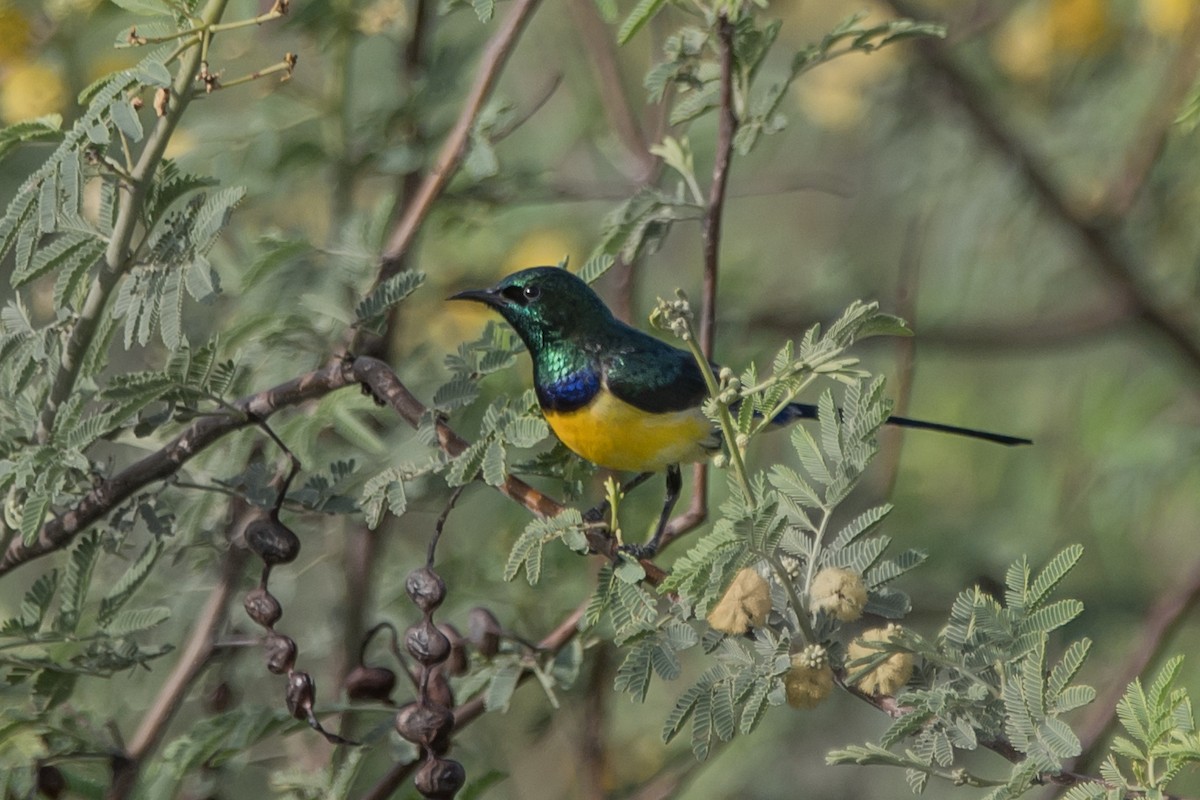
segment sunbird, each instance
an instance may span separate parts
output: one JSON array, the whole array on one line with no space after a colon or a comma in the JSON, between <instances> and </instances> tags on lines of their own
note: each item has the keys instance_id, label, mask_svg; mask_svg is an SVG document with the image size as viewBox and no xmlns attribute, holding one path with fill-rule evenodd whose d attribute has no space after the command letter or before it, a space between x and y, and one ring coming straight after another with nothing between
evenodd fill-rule
<instances>
[{"instance_id":1,"label":"sunbird","mask_svg":"<svg viewBox=\"0 0 1200 800\"><path fill-rule=\"evenodd\" d=\"M721 448L721 436L700 407L709 394L702 372L691 354L617 320L601 298L580 278L560 267L534 267L510 274L490 289L461 291L447 299L478 301L496 310L520 337L532 357L534 387L543 415L559 440L574 453L603 468L639 473L622 488L628 490L658 472L666 471L666 496L655 532L647 544L627 548L644 558L654 554L682 487L681 463L702 461ZM887 424L944 432L1009 445L1031 444L1028 439L891 415ZM791 402L773 421L781 424L817 417L817 406Z\"/></svg>"}]
</instances>

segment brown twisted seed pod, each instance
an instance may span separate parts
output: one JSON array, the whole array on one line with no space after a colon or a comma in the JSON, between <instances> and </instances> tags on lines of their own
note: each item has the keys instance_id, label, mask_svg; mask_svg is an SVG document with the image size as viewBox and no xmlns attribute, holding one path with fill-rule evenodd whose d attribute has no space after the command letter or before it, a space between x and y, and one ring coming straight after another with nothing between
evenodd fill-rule
<instances>
[{"instance_id":1,"label":"brown twisted seed pod","mask_svg":"<svg viewBox=\"0 0 1200 800\"><path fill-rule=\"evenodd\" d=\"M283 608L271 593L261 586L247 594L244 604L247 614L250 614L250 618L269 630L278 622L283 614Z\"/></svg>"},{"instance_id":2,"label":"brown twisted seed pod","mask_svg":"<svg viewBox=\"0 0 1200 800\"><path fill-rule=\"evenodd\" d=\"M225 712L232 708L235 703L236 699L233 689L227 682L223 681L212 688L205 698L205 708L210 713L216 714Z\"/></svg>"},{"instance_id":3,"label":"brown twisted seed pod","mask_svg":"<svg viewBox=\"0 0 1200 800\"><path fill-rule=\"evenodd\" d=\"M60 797L67 788L67 783L61 771L53 765L42 765L37 768L36 779L36 791L38 795L55 800Z\"/></svg>"},{"instance_id":4,"label":"brown twisted seed pod","mask_svg":"<svg viewBox=\"0 0 1200 800\"><path fill-rule=\"evenodd\" d=\"M286 564L294 560L299 552L301 544L295 533L276 519L268 516L255 519L247 525L244 535L247 545L268 565Z\"/></svg>"},{"instance_id":5,"label":"brown twisted seed pod","mask_svg":"<svg viewBox=\"0 0 1200 800\"><path fill-rule=\"evenodd\" d=\"M297 654L297 646L294 640L287 636L273 633L267 637L264 646L267 655L267 669L274 674L283 674L293 670Z\"/></svg>"},{"instance_id":6,"label":"brown twisted seed pod","mask_svg":"<svg viewBox=\"0 0 1200 800\"><path fill-rule=\"evenodd\" d=\"M396 675L392 670L382 667L366 666L359 664L347 676L344 683L349 699L353 701L390 701L390 695L396 683Z\"/></svg>"},{"instance_id":7,"label":"brown twisted seed pod","mask_svg":"<svg viewBox=\"0 0 1200 800\"><path fill-rule=\"evenodd\" d=\"M417 661L426 666L444 662L449 655L451 647L449 640L430 620L425 619L408 629L405 638L406 646L409 652Z\"/></svg>"},{"instance_id":8,"label":"brown twisted seed pod","mask_svg":"<svg viewBox=\"0 0 1200 800\"><path fill-rule=\"evenodd\" d=\"M471 610L468 615L468 640L484 658L490 658L498 652L502 628L496 618L487 608L477 607Z\"/></svg>"},{"instance_id":9,"label":"brown twisted seed pod","mask_svg":"<svg viewBox=\"0 0 1200 800\"><path fill-rule=\"evenodd\" d=\"M279 602L265 588L260 586L248 593L244 601L244 606L247 613L256 623L268 629L272 629L282 616L282 608Z\"/></svg>"},{"instance_id":10,"label":"brown twisted seed pod","mask_svg":"<svg viewBox=\"0 0 1200 800\"><path fill-rule=\"evenodd\" d=\"M444 673L445 663L431 670L426 690L426 696L430 702L450 708L456 706L453 691Z\"/></svg>"},{"instance_id":11,"label":"brown twisted seed pod","mask_svg":"<svg viewBox=\"0 0 1200 800\"><path fill-rule=\"evenodd\" d=\"M449 708L422 701L406 704L397 712L394 724L397 731L401 737L411 742L428 748L434 752L444 752L448 749L454 725L454 716Z\"/></svg>"},{"instance_id":12,"label":"brown twisted seed pod","mask_svg":"<svg viewBox=\"0 0 1200 800\"><path fill-rule=\"evenodd\" d=\"M425 797L434 800L447 800L456 796L465 783L465 770L459 762L450 759L428 758L420 767L414 777L414 787Z\"/></svg>"},{"instance_id":13,"label":"brown twisted seed pod","mask_svg":"<svg viewBox=\"0 0 1200 800\"><path fill-rule=\"evenodd\" d=\"M414 785L424 797L439 800L446 800L455 796L465 783L465 770L459 762L448 759L432 758L425 760L414 776Z\"/></svg>"},{"instance_id":14,"label":"brown twisted seed pod","mask_svg":"<svg viewBox=\"0 0 1200 800\"><path fill-rule=\"evenodd\" d=\"M285 696L287 709L296 719L305 720L310 718L315 700L315 684L311 677L308 673L296 671L289 675Z\"/></svg>"},{"instance_id":15,"label":"brown twisted seed pod","mask_svg":"<svg viewBox=\"0 0 1200 800\"><path fill-rule=\"evenodd\" d=\"M440 623L437 628L447 637L451 645L451 652L444 666L450 676L460 676L466 673L469 668L468 654L465 645L466 643L459 631L452 625L448 623Z\"/></svg>"},{"instance_id":16,"label":"brown twisted seed pod","mask_svg":"<svg viewBox=\"0 0 1200 800\"><path fill-rule=\"evenodd\" d=\"M405 586L406 592L415 605L422 611L426 613L436 609L442 602L445 596L445 583L435 571L428 567L422 567L412 571L406 576Z\"/></svg>"}]
</instances>

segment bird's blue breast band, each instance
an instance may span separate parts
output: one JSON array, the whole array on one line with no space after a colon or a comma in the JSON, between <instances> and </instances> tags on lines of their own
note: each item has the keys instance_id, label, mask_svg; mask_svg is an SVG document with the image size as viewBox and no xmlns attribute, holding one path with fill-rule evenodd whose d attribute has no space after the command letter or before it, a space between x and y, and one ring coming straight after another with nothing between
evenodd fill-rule
<instances>
[{"instance_id":1,"label":"bird's blue breast band","mask_svg":"<svg viewBox=\"0 0 1200 800\"><path fill-rule=\"evenodd\" d=\"M537 385L536 390L540 405L544 408L554 411L563 412L573 411L588 405L600 390L601 386L600 376L593 369L582 369L564 376L552 382Z\"/></svg>"}]
</instances>

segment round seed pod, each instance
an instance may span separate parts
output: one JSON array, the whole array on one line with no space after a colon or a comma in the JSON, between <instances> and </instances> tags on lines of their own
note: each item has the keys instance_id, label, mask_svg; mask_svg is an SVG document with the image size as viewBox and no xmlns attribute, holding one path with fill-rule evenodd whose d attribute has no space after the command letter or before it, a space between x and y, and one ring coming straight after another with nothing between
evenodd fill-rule
<instances>
[{"instance_id":1,"label":"round seed pod","mask_svg":"<svg viewBox=\"0 0 1200 800\"><path fill-rule=\"evenodd\" d=\"M445 663L433 669L430 673L426 691L426 696L430 702L450 708L456 706L453 691L445 674Z\"/></svg>"},{"instance_id":2,"label":"round seed pod","mask_svg":"<svg viewBox=\"0 0 1200 800\"><path fill-rule=\"evenodd\" d=\"M451 652L444 666L450 676L461 676L469 670L469 660L465 640L457 629L449 623L440 623L437 628L447 637L451 645Z\"/></svg>"},{"instance_id":3,"label":"round seed pod","mask_svg":"<svg viewBox=\"0 0 1200 800\"><path fill-rule=\"evenodd\" d=\"M282 616L282 608L279 602L265 588L260 586L248 593L244 601L244 606L247 613L256 623L268 629L272 629Z\"/></svg>"},{"instance_id":4,"label":"round seed pod","mask_svg":"<svg viewBox=\"0 0 1200 800\"><path fill-rule=\"evenodd\" d=\"M308 673L297 671L289 675L285 696L287 709L296 719L305 720L310 718L315 700L315 683Z\"/></svg>"},{"instance_id":5,"label":"round seed pod","mask_svg":"<svg viewBox=\"0 0 1200 800\"><path fill-rule=\"evenodd\" d=\"M390 695L396 683L396 675L390 668L367 666L360 664L350 671L345 680L345 685L349 699L353 701L390 701Z\"/></svg>"},{"instance_id":6,"label":"round seed pod","mask_svg":"<svg viewBox=\"0 0 1200 800\"><path fill-rule=\"evenodd\" d=\"M442 800L455 797L465 782L465 770L459 762L450 759L430 758L421 765L414 777L414 785L424 797Z\"/></svg>"},{"instance_id":7,"label":"round seed pod","mask_svg":"<svg viewBox=\"0 0 1200 800\"><path fill-rule=\"evenodd\" d=\"M449 640L430 620L425 619L408 629L405 638L406 646L409 652L417 661L426 666L444 662L449 655L451 647Z\"/></svg>"},{"instance_id":8,"label":"round seed pod","mask_svg":"<svg viewBox=\"0 0 1200 800\"><path fill-rule=\"evenodd\" d=\"M289 563L295 559L300 549L300 541L295 533L272 516L256 518L247 525L244 535L247 546L255 552L268 565L284 564Z\"/></svg>"},{"instance_id":9,"label":"round seed pod","mask_svg":"<svg viewBox=\"0 0 1200 800\"><path fill-rule=\"evenodd\" d=\"M498 652L502 628L496 618L487 608L477 607L471 610L468 615L468 640L484 658L490 658Z\"/></svg>"},{"instance_id":10,"label":"round seed pod","mask_svg":"<svg viewBox=\"0 0 1200 800\"><path fill-rule=\"evenodd\" d=\"M40 796L56 800L67 790L67 782L61 771L53 765L42 765L37 768L36 779L36 792Z\"/></svg>"},{"instance_id":11,"label":"round seed pod","mask_svg":"<svg viewBox=\"0 0 1200 800\"><path fill-rule=\"evenodd\" d=\"M212 688L205 697L205 708L210 713L216 714L225 712L234 706L236 699L233 689L227 682L223 681Z\"/></svg>"},{"instance_id":12,"label":"round seed pod","mask_svg":"<svg viewBox=\"0 0 1200 800\"><path fill-rule=\"evenodd\" d=\"M297 646L294 640L287 636L273 633L266 640L264 645L267 655L267 669L274 674L283 674L293 670L297 654Z\"/></svg>"},{"instance_id":13,"label":"round seed pod","mask_svg":"<svg viewBox=\"0 0 1200 800\"><path fill-rule=\"evenodd\" d=\"M427 613L437 608L442 602L445 596L445 583L435 571L428 567L421 567L410 572L406 578L405 585L406 592L415 605L423 612Z\"/></svg>"},{"instance_id":14,"label":"round seed pod","mask_svg":"<svg viewBox=\"0 0 1200 800\"><path fill-rule=\"evenodd\" d=\"M454 717L449 708L423 701L408 703L397 712L394 724L397 731L401 737L411 742L428 748L434 752L444 752L448 749L454 725Z\"/></svg>"}]
</instances>

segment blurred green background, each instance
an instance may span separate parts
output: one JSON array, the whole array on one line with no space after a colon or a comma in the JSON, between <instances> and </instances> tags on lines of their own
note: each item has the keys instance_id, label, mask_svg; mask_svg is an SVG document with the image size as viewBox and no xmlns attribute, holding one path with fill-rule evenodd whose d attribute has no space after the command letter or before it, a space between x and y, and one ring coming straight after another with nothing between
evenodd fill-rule
<instances>
[{"instance_id":1,"label":"blurred green background","mask_svg":"<svg viewBox=\"0 0 1200 800\"><path fill-rule=\"evenodd\" d=\"M1087 608L1065 635L1097 640L1082 677L1105 695L1137 648L1155 602L1200 586L1200 364L1171 344L1081 245L1081 236L1035 194L1013 157L992 147L947 81L910 44L825 64L795 83L783 105L789 125L733 166L722 254L716 357L732 367L769 359L781 343L863 297L909 319L913 342L873 341L860 352L911 416L1029 436L1036 446L1011 450L931 434L887 432L877 473L851 505L889 499L896 507L884 530L900 546L926 549L931 560L901 586L914 597L913 627L933 635L958 590L995 579L1023 552L1038 566L1069 542L1083 543L1086 555L1063 589ZM242 366L242 390L259 390L320 364L333 352L355 297L367 288L406 173L429 163L460 104L493 21L482 25L468 5L430 11L419 69L404 67L417 5L403 0L295 0L287 20L218 36L210 62L226 81L296 52L300 64L290 82L265 79L208 96L191 106L168 152L185 168L249 189L212 257L225 291L217 306L187 310L195 341L216 331ZM1034 153L1076 213L1112 236L1150 294L1200 340L1195 311L1200 259L1200 136L1183 114L1197 69L1178 53L1200 47L1191 0L938 0L918 9L950 25L945 50L972 80L972 96ZM441 299L525 266L587 259L606 213L635 190L650 161L617 132L614 102L625 102L647 145L663 134L661 112L646 104L640 83L681 14L669 14L621 48L589 0L571 0L540 7L503 74L486 119L507 134L495 144L496 167L471 158L423 230L409 264L428 273L427 286L402 306L388 352L402 379L425 401L447 375L441 359L483 327L485 314ZM523 688L507 716L489 715L458 738L455 751L473 780L493 770L507 775L481 795L488 798L623 797L691 758L684 741L662 746L658 732L677 691L657 684L644 708L609 694L606 786L582 787L577 765L588 729L582 700L597 653L590 651L581 680L556 713L534 687ZM842 694L812 713L776 707L758 733L727 746L686 781L685 798L907 797L900 771L824 767L826 750L878 736L888 721L866 705ZM75 116L74 96L95 77L135 62L139 51L111 48L136 18L114 5L86 0L0 1L0 114L7 123L51 112ZM440 558L451 592L440 618L460 622L470 606L487 604L508 627L536 639L587 596L594 564L556 551L538 588L500 582L502 562L528 514L492 491L476 486L452 518ZM288 628L328 703L345 664L342 545L354 522L332 517L295 520L306 546L300 562L275 577ZM311 465L350 455L374 471L423 451L408 429L352 392L324 399L322 414L289 413L278 430ZM700 291L700 228L682 223L629 277L618 267L597 286L642 326L656 296ZM419 559L445 494L433 485L381 533L367 619L413 620L400 579ZM176 564L157 577L179 610L161 639L178 642L208 584L221 512L196 513ZM254 796L279 767L317 768L331 756L319 737L300 732L254 754L204 787L230 798ZM812 0L772 4L766 15L783 19L781 42L764 71L782 76L790 56L855 10L892 14L884 5ZM93 682L126 734L160 682L171 655L156 670ZM282 693L254 655L232 655L214 669L245 703ZM1160 651L1187 654L1185 684L1200 692L1200 629L1193 610ZM0 162L0 197L7 198L47 152L35 145ZM711 167L715 123L706 117L688 131L702 178ZM232 473L247 437L197 461L196 474ZM0 608L10 613L45 563L4 579ZM516 370L484 381L488 397L526 387L525 359ZM627 503L629 518L653 518L658 489L644 489ZM788 457L787 437L777 436L756 453L759 465ZM157 443L136 441L113 446L114 463L127 463ZM226 20L250 17L271 5L234 0ZM152 348L122 355L128 369L157 362ZM930 797L970 797L980 792L933 783ZM614 59L621 85L598 78L597 60ZM176 724L182 730L206 711L193 699ZM474 424L469 412L452 424L469 436ZM1179 788L1200 794L1200 778L1191 776ZM1130 175L1140 191L1121 199ZM387 766L380 752L366 774Z\"/></svg>"}]
</instances>

